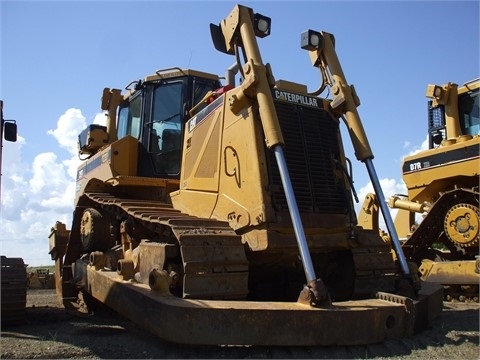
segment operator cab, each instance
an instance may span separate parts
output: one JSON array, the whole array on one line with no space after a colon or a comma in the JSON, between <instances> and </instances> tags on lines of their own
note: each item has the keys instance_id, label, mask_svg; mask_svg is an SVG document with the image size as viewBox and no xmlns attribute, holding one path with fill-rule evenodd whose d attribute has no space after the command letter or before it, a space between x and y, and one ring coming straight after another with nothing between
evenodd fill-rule
<instances>
[{"instance_id":1,"label":"operator cab","mask_svg":"<svg viewBox=\"0 0 480 360\"><path fill-rule=\"evenodd\" d=\"M188 111L203 100L206 94L221 87L218 76L191 70L175 69L160 70L144 79L136 82L134 89L126 88L131 92L119 106L117 129L118 140L129 135L137 139L139 143L138 176L179 179L184 126L189 117ZM196 109L200 110L205 105L201 105Z\"/></svg>"},{"instance_id":2,"label":"operator cab","mask_svg":"<svg viewBox=\"0 0 480 360\"><path fill-rule=\"evenodd\" d=\"M478 81L476 80L465 84L458 93L458 116L457 125L460 133L458 135L462 136L466 135L471 137L480 135L480 116L479 112L480 104L480 89ZM428 100L428 121L429 143L429 149L435 148L441 145L444 140L452 136L447 133L449 130L446 121L446 104L440 104L434 105L434 101Z\"/></svg>"}]
</instances>

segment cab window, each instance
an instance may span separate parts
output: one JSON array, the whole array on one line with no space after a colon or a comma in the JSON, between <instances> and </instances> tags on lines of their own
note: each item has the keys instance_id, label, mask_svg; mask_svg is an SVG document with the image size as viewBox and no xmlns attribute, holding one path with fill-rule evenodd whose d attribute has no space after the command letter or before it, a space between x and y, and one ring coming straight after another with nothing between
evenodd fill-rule
<instances>
[{"instance_id":1,"label":"cab window","mask_svg":"<svg viewBox=\"0 0 480 360\"><path fill-rule=\"evenodd\" d=\"M130 135L136 138L136 139L140 139L141 133L141 112L142 96L138 96L131 101L127 106L120 108L118 117L117 134L119 139L124 137Z\"/></svg>"},{"instance_id":2,"label":"cab window","mask_svg":"<svg viewBox=\"0 0 480 360\"><path fill-rule=\"evenodd\" d=\"M150 133L149 145L148 148L150 153L156 154L154 162L157 172L171 174L175 174L179 172L180 168L180 158L182 138L181 134L182 128L182 115L183 95L182 97L183 82L174 82L176 83L163 84L155 88L153 95L151 123L149 123Z\"/></svg>"},{"instance_id":3,"label":"cab window","mask_svg":"<svg viewBox=\"0 0 480 360\"><path fill-rule=\"evenodd\" d=\"M462 130L462 134L476 135L480 134L480 120L479 107L480 109L479 99L480 93L478 89L472 92L463 95L459 99L459 112Z\"/></svg>"}]
</instances>

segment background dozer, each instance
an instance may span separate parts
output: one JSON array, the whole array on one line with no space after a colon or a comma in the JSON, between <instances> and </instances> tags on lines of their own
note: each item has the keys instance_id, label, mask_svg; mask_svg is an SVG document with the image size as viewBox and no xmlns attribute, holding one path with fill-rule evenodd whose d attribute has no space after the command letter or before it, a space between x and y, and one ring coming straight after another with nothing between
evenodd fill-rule
<instances>
[{"instance_id":1,"label":"background dozer","mask_svg":"<svg viewBox=\"0 0 480 360\"><path fill-rule=\"evenodd\" d=\"M6 326L25 324L26 307L27 277L26 266L22 258L17 258L7 257L2 255L0 258L0 271L1 289L0 293L1 303L1 325L2 329Z\"/></svg>"},{"instance_id":2,"label":"background dozer","mask_svg":"<svg viewBox=\"0 0 480 360\"><path fill-rule=\"evenodd\" d=\"M450 83L441 86L435 85L428 85L426 94L428 98L428 135L429 149L417 153L404 159L402 168L403 178L408 191L408 195L395 195L389 199L389 206L399 209L395 222L399 236L406 239L403 245L404 254L418 264L423 280L446 285L445 294L447 299L470 299L478 301L480 274L479 244L480 234L479 192L480 160L480 121L479 106L480 78L461 85ZM415 214L422 214L422 219L418 222L415 218Z\"/></svg>"},{"instance_id":3,"label":"background dozer","mask_svg":"<svg viewBox=\"0 0 480 360\"><path fill-rule=\"evenodd\" d=\"M383 240L375 230L365 230L358 226L353 206L350 165L344 153L339 127L342 121L346 123L354 145L357 159L365 163L378 196L383 196L372 162L373 156L356 109L360 102L353 86L348 85L335 52L333 34L309 30L301 35L301 47L308 51L312 64L320 70L322 85L313 93L309 93L304 85L274 78L270 65L263 63L256 38L270 35L271 19L238 4L218 25L209 25L216 50L236 57L236 63L226 72L227 84L222 84L218 76L194 70L174 68L157 71L143 80L131 83L124 94L118 89L104 89L101 108L107 112L107 126L91 125L79 135L79 152L85 159L78 170L75 207L71 229L57 221L50 234L50 253L56 262L57 291L65 307L71 309L78 307L80 294L100 301L164 339L180 343L248 345L331 345L375 343L387 338L407 336L420 329L442 310L442 287L421 283L405 258L386 205L382 209L393 235L391 245ZM327 85L331 88L332 100L319 97ZM241 84L235 85L235 71L240 72ZM392 245L398 260L392 259Z\"/></svg>"}]
</instances>

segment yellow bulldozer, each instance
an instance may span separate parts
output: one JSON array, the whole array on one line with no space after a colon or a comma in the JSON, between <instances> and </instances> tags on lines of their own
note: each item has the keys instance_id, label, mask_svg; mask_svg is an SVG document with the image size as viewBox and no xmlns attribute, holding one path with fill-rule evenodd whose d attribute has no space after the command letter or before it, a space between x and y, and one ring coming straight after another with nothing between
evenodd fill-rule
<instances>
[{"instance_id":1,"label":"yellow bulldozer","mask_svg":"<svg viewBox=\"0 0 480 360\"><path fill-rule=\"evenodd\" d=\"M27 269L27 287L30 289L55 289L55 275L50 273L50 269L46 268L37 268L35 269Z\"/></svg>"},{"instance_id":2,"label":"yellow bulldozer","mask_svg":"<svg viewBox=\"0 0 480 360\"><path fill-rule=\"evenodd\" d=\"M478 301L480 274L479 241L480 237L479 191L480 161L479 153L480 145L480 120L479 107L480 79L476 79L459 86L453 83L442 85L428 85L426 95L429 99L428 104L428 149L407 157L403 161L402 171L408 194L392 196L389 201L390 207L399 209L395 222L399 237L404 238L403 249L406 257L418 264L423 280L446 285L445 295L447 299L470 299Z\"/></svg>"},{"instance_id":3,"label":"yellow bulldozer","mask_svg":"<svg viewBox=\"0 0 480 360\"><path fill-rule=\"evenodd\" d=\"M360 102L354 87L348 84L335 51L335 39L331 33L308 30L300 35L301 48L307 51L313 66L319 69L321 86L311 93L304 84L274 78L271 66L262 60L257 40L271 34L271 19L238 4L224 20L209 26L216 50L235 57L235 63L227 70L224 84L219 76L191 69L165 68L128 85L125 92L107 87L103 92L101 109L106 111L106 126L92 124L79 135L79 154L85 159L78 169L75 204L71 228L58 221L50 233L50 253L56 264L56 290L65 308L78 309L81 298L100 301L163 339L179 343L233 345L350 345L380 342L388 338L407 336L423 328L443 310L443 287L421 282L403 253L391 218L387 218L393 242L385 242L378 232L358 226L353 203L351 166L343 148L339 125L346 123L358 160L365 164L378 197L383 196L373 164L373 155L357 111ZM319 97L328 86L332 99ZM381 210L390 216L386 203Z\"/></svg>"}]
</instances>

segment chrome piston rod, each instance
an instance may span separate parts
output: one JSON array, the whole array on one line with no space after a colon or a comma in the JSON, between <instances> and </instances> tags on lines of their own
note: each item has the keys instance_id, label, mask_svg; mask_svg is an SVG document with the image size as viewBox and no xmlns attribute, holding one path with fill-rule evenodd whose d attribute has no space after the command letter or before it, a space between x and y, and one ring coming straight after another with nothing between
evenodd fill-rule
<instances>
[{"instance_id":1,"label":"chrome piston rod","mask_svg":"<svg viewBox=\"0 0 480 360\"><path fill-rule=\"evenodd\" d=\"M374 191L377 196L379 205L389 234L391 238L396 255L400 263L401 269L406 276L410 275L410 271L402 248L390 213L386 203L384 194L379 182L378 177L375 170L372 159L368 158L369 159L364 160L374 189Z\"/></svg>"},{"instance_id":2,"label":"chrome piston rod","mask_svg":"<svg viewBox=\"0 0 480 360\"><path fill-rule=\"evenodd\" d=\"M276 145L273 149L275 154L282 182L287 201L290 214L294 228L302 262L308 283L311 281L316 280L316 277L306 239L298 208L294 194L288 170L286 164L282 146Z\"/></svg>"}]
</instances>

